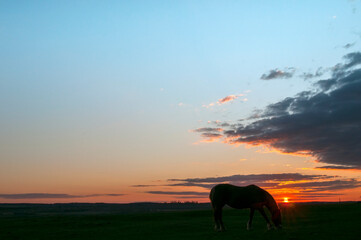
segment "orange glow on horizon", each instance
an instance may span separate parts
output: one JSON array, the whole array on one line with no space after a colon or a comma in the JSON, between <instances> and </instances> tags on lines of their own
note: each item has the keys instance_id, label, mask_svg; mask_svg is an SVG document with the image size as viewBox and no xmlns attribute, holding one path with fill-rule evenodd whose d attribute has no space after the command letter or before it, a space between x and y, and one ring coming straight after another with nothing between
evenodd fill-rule
<instances>
[{"instance_id":1,"label":"orange glow on horizon","mask_svg":"<svg viewBox=\"0 0 361 240\"><path fill-rule=\"evenodd\" d=\"M289 203L289 198L288 197L284 197L283 203L284 202L285 203Z\"/></svg>"}]
</instances>

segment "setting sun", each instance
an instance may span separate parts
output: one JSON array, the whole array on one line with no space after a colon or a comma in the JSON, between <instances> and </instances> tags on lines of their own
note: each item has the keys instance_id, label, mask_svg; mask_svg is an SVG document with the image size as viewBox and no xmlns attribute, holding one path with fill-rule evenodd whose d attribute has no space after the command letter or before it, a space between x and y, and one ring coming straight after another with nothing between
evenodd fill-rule
<instances>
[{"instance_id":1,"label":"setting sun","mask_svg":"<svg viewBox=\"0 0 361 240\"><path fill-rule=\"evenodd\" d=\"M287 203L289 202L289 201L287 197L284 197L284 201L282 202Z\"/></svg>"}]
</instances>

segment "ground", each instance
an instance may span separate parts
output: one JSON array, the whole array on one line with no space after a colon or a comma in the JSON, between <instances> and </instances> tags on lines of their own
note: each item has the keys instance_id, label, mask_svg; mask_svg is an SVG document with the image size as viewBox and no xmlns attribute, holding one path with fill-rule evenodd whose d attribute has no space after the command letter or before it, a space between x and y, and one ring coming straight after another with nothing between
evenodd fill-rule
<instances>
[{"instance_id":1,"label":"ground","mask_svg":"<svg viewBox=\"0 0 361 240\"><path fill-rule=\"evenodd\" d=\"M337 203L333 204L312 204L304 205L290 204L282 206L283 222L283 230L267 230L265 222L259 213L255 213L253 228L250 232L245 229L249 213L247 209L242 210L228 209L224 210L224 220L227 230L226 232L214 232L212 214L211 209L201 210L176 210L172 211L124 213L114 212L72 212L60 208L55 211L41 211L37 208L29 208L22 214L23 210L19 208L14 210L13 206L0 206L0 239L6 240L15 239L53 240L60 239L119 239L123 240L140 239L165 239L169 240L176 239L188 240L197 239L218 239L222 240L233 239L287 239L291 240L304 239L343 239L360 239L361 233L361 203Z\"/></svg>"}]
</instances>

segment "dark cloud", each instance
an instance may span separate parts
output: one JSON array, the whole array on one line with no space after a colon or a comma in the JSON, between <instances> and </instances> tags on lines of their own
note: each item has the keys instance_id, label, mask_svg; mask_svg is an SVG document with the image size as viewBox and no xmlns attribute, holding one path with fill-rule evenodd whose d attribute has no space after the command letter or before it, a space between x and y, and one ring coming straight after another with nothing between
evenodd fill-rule
<instances>
[{"instance_id":1,"label":"dark cloud","mask_svg":"<svg viewBox=\"0 0 361 240\"><path fill-rule=\"evenodd\" d=\"M354 43L349 43L344 45L343 48L348 49L354 46L355 45L355 41Z\"/></svg>"},{"instance_id":2,"label":"dark cloud","mask_svg":"<svg viewBox=\"0 0 361 240\"><path fill-rule=\"evenodd\" d=\"M226 127L233 126L229 123L225 122L223 123L219 123L219 126L224 127Z\"/></svg>"},{"instance_id":3,"label":"dark cloud","mask_svg":"<svg viewBox=\"0 0 361 240\"><path fill-rule=\"evenodd\" d=\"M288 193L291 196L301 200L307 200L338 195L343 195L340 191L357 188L361 187L361 182L355 179L349 178L344 178L339 176L319 175L306 175L298 173L282 173L278 174L259 174L237 175L215 177L195 178L171 179L166 180L170 183L164 186L176 188L181 186L183 191L148 191L145 193L175 196L181 198L202 197L207 198L210 189L214 186L221 183L227 183L240 186L246 186L252 184L257 185L273 192L276 197L281 197ZM185 191L183 190L188 187L198 187L209 190L206 192L200 191Z\"/></svg>"},{"instance_id":4,"label":"dark cloud","mask_svg":"<svg viewBox=\"0 0 361 240\"><path fill-rule=\"evenodd\" d=\"M200 183L186 182L180 182L182 183L169 184L166 186L175 186L192 187L199 187L207 189L210 189L217 184L213 183L208 184L204 183Z\"/></svg>"},{"instance_id":5,"label":"dark cloud","mask_svg":"<svg viewBox=\"0 0 361 240\"><path fill-rule=\"evenodd\" d=\"M212 124L218 127L219 128L214 128L221 131L225 130L222 128L227 127L231 127L236 125L234 124L228 123L230 122L215 120L217 121L208 121L209 124ZM203 128L198 128L201 129Z\"/></svg>"},{"instance_id":6,"label":"dark cloud","mask_svg":"<svg viewBox=\"0 0 361 240\"><path fill-rule=\"evenodd\" d=\"M255 182L278 181L292 181L307 180L324 179L333 178L332 176L322 175L303 175L299 173L282 173L280 174L259 174L239 175L235 175L219 177L197 178L175 179L169 179L170 182L175 181L179 182L180 181L188 183L213 183L234 182L247 182L251 183Z\"/></svg>"},{"instance_id":7,"label":"dark cloud","mask_svg":"<svg viewBox=\"0 0 361 240\"><path fill-rule=\"evenodd\" d=\"M216 141L224 136L222 135L224 134L218 133L223 131L223 129L221 128L199 128L191 131L201 133L202 138L203 138L202 142L212 142Z\"/></svg>"},{"instance_id":8,"label":"dark cloud","mask_svg":"<svg viewBox=\"0 0 361 240\"><path fill-rule=\"evenodd\" d=\"M285 181L309 180L316 179L322 179L333 178L325 175L305 175L290 173L286 173L284 174L266 174L244 175L237 175L221 177L207 178L182 179L173 179L167 180L171 182L175 181L180 183L169 184L166 186L172 186L195 187L199 187L207 189L210 189L214 186L221 183L227 183L240 186L244 186L254 184L266 188L277 188L280 182Z\"/></svg>"},{"instance_id":9,"label":"dark cloud","mask_svg":"<svg viewBox=\"0 0 361 240\"><path fill-rule=\"evenodd\" d=\"M126 194L94 194L92 195L87 195L90 196L123 196Z\"/></svg>"},{"instance_id":10,"label":"dark cloud","mask_svg":"<svg viewBox=\"0 0 361 240\"><path fill-rule=\"evenodd\" d=\"M201 136L205 138L219 138L223 136L222 134L212 133L202 133Z\"/></svg>"},{"instance_id":11,"label":"dark cloud","mask_svg":"<svg viewBox=\"0 0 361 240\"><path fill-rule=\"evenodd\" d=\"M221 128L211 128L207 127L209 128L200 128L192 130L194 132L207 133L211 133L223 131L223 129Z\"/></svg>"},{"instance_id":12,"label":"dark cloud","mask_svg":"<svg viewBox=\"0 0 361 240\"><path fill-rule=\"evenodd\" d=\"M285 70L273 69L269 71L270 72L266 74L266 73L261 76L260 79L265 80L269 80L281 78L285 78L287 79L292 77L295 71L295 69L293 68L286 68Z\"/></svg>"},{"instance_id":13,"label":"dark cloud","mask_svg":"<svg viewBox=\"0 0 361 240\"><path fill-rule=\"evenodd\" d=\"M142 187L149 187L160 186L158 185L132 185L129 187L137 187L135 188Z\"/></svg>"},{"instance_id":14,"label":"dark cloud","mask_svg":"<svg viewBox=\"0 0 361 240\"><path fill-rule=\"evenodd\" d=\"M358 181L354 179L345 179L347 180L343 180L321 181L304 182L294 183L289 183L278 187L284 187L296 189L304 189L303 193L307 192L312 193L317 193L321 191L339 190L350 189L361 187L361 182Z\"/></svg>"},{"instance_id":15,"label":"dark cloud","mask_svg":"<svg viewBox=\"0 0 361 240\"><path fill-rule=\"evenodd\" d=\"M167 191L147 191L146 193L154 194L165 195L189 196L208 196L209 194L209 192L202 192L186 191L181 192Z\"/></svg>"},{"instance_id":16,"label":"dark cloud","mask_svg":"<svg viewBox=\"0 0 361 240\"><path fill-rule=\"evenodd\" d=\"M347 69L357 65L361 64L361 52L352 52L354 53L350 53L344 56L344 57L348 62L345 64L343 66L344 69Z\"/></svg>"},{"instance_id":17,"label":"dark cloud","mask_svg":"<svg viewBox=\"0 0 361 240\"><path fill-rule=\"evenodd\" d=\"M347 54L343 57L346 61L346 63L342 64L338 64L333 67L332 69L333 73L333 77L337 79L337 78L341 78L345 76L350 74L350 69L356 66L361 64L361 52L354 52Z\"/></svg>"},{"instance_id":18,"label":"dark cloud","mask_svg":"<svg viewBox=\"0 0 361 240\"><path fill-rule=\"evenodd\" d=\"M323 166L317 167L314 169L318 169L333 170L352 170L357 169L356 166L344 166L330 165L327 165Z\"/></svg>"},{"instance_id":19,"label":"dark cloud","mask_svg":"<svg viewBox=\"0 0 361 240\"><path fill-rule=\"evenodd\" d=\"M81 195L77 195L61 194L41 193L25 193L23 194L0 194L0 198L11 199L51 199L78 198L94 197L103 196L122 196L125 194L101 194Z\"/></svg>"},{"instance_id":20,"label":"dark cloud","mask_svg":"<svg viewBox=\"0 0 361 240\"><path fill-rule=\"evenodd\" d=\"M300 154L312 156L318 161L324 163L342 166L353 166L356 168L361 169L361 75L361 69L353 68L361 63L361 52L348 53L344 58L346 62L342 64L338 64L332 71L332 75L329 79L321 80L316 83L317 89L310 91L305 91L300 93L293 97L286 98L276 103L268 105L262 112L258 112L256 117L250 119L250 123L246 125L239 125L225 129L222 133L227 143L232 144L265 145L284 153Z\"/></svg>"},{"instance_id":21,"label":"dark cloud","mask_svg":"<svg viewBox=\"0 0 361 240\"><path fill-rule=\"evenodd\" d=\"M206 189L210 189L214 186L221 183L227 183L236 185L243 186L254 184L261 187L270 188L279 188L279 184L284 182L293 181L326 181L324 180L335 178L335 176L321 175L305 175L298 173L283 173L279 174L258 174L240 175L236 175L219 177L197 178L175 179L168 179L169 182L179 182L177 183L167 185L170 186L196 187L201 187Z\"/></svg>"},{"instance_id":22,"label":"dark cloud","mask_svg":"<svg viewBox=\"0 0 361 240\"><path fill-rule=\"evenodd\" d=\"M276 186L280 183L276 182L266 182L258 181L260 182L255 181L251 181L247 182L243 181L244 182L234 181L226 181L223 183L227 183L235 185L244 186L250 185L252 184L257 185L261 187L267 188L271 188L278 187ZM174 186L193 187L200 187L206 189L210 189L220 183L199 183L181 182L183 183L169 184L166 186Z\"/></svg>"},{"instance_id":23,"label":"dark cloud","mask_svg":"<svg viewBox=\"0 0 361 240\"><path fill-rule=\"evenodd\" d=\"M320 88L321 90L326 91L330 89L334 86L336 85L337 81L338 80L334 79L330 78L332 79L321 80L315 83L314 85Z\"/></svg>"},{"instance_id":24,"label":"dark cloud","mask_svg":"<svg viewBox=\"0 0 361 240\"><path fill-rule=\"evenodd\" d=\"M315 73L309 73L311 72L306 73L305 71L302 75L299 76L301 77L305 80L306 80L320 77L327 71L321 67L319 67L316 71Z\"/></svg>"}]
</instances>

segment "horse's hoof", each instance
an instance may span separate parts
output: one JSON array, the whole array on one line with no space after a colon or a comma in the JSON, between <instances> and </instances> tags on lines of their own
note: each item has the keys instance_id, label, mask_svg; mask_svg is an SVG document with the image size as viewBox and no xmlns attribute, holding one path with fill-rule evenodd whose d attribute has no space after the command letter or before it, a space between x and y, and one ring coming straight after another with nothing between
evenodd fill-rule
<instances>
[{"instance_id":1,"label":"horse's hoof","mask_svg":"<svg viewBox=\"0 0 361 240\"><path fill-rule=\"evenodd\" d=\"M220 227L215 226L214 229L216 232L222 232L222 228Z\"/></svg>"},{"instance_id":2,"label":"horse's hoof","mask_svg":"<svg viewBox=\"0 0 361 240\"><path fill-rule=\"evenodd\" d=\"M271 224L267 224L267 229L269 230L273 229L272 228Z\"/></svg>"}]
</instances>

